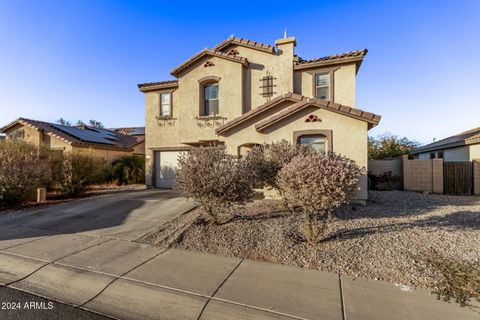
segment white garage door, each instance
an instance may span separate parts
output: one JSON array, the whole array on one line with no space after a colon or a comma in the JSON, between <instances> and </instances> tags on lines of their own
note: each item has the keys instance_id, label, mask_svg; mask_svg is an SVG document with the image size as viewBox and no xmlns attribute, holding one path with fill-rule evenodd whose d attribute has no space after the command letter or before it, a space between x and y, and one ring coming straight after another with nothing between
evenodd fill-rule
<instances>
[{"instance_id":1,"label":"white garage door","mask_svg":"<svg viewBox=\"0 0 480 320\"><path fill-rule=\"evenodd\" d=\"M175 183L175 178L176 172L178 165L178 157L181 152L175 151L155 151L155 186L161 188L173 188Z\"/></svg>"}]
</instances>

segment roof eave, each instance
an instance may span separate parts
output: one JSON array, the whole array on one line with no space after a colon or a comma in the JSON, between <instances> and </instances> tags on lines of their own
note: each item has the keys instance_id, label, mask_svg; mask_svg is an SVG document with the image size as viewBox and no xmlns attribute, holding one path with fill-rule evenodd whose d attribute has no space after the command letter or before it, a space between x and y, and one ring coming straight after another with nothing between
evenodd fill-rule
<instances>
[{"instance_id":1,"label":"roof eave","mask_svg":"<svg viewBox=\"0 0 480 320\"><path fill-rule=\"evenodd\" d=\"M17 119L0 128L0 133L5 133L5 131L9 129L15 125L20 122L21 118L17 118Z\"/></svg>"},{"instance_id":2,"label":"roof eave","mask_svg":"<svg viewBox=\"0 0 480 320\"><path fill-rule=\"evenodd\" d=\"M145 86L141 87L141 84L138 84L138 90L141 92L146 92L159 90L170 89L174 89L178 88L178 83L171 83L169 84L163 84L159 85Z\"/></svg>"},{"instance_id":3,"label":"roof eave","mask_svg":"<svg viewBox=\"0 0 480 320\"><path fill-rule=\"evenodd\" d=\"M347 58L346 58L321 61L307 62L308 63L298 64L294 65L294 70L301 70L314 68L326 66L338 65L351 63L355 63L357 66L357 72L360 67L361 63L363 62L364 56L359 57Z\"/></svg>"},{"instance_id":4,"label":"roof eave","mask_svg":"<svg viewBox=\"0 0 480 320\"><path fill-rule=\"evenodd\" d=\"M204 50L199 53L195 55L191 58L177 67L175 68L170 72L172 76L177 77L179 76L182 71L205 56L209 56L221 58L225 59L230 61L239 63L247 67L249 63L247 59L241 60L237 59L234 57L230 57L226 55L214 52L208 50Z\"/></svg>"},{"instance_id":5,"label":"roof eave","mask_svg":"<svg viewBox=\"0 0 480 320\"><path fill-rule=\"evenodd\" d=\"M272 47L266 47L268 48L262 47L250 46L241 42L236 41L232 39L230 39L224 41L212 49L215 51L220 51L230 45L235 45L244 47L272 54L275 53L275 49L272 45Z\"/></svg>"}]
</instances>

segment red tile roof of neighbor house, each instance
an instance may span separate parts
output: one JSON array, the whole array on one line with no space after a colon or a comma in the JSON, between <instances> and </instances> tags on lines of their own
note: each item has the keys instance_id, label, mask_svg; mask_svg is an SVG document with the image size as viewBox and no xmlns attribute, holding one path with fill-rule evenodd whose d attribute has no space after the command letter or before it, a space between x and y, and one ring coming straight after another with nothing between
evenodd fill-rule
<instances>
[{"instance_id":1,"label":"red tile roof of neighbor house","mask_svg":"<svg viewBox=\"0 0 480 320\"><path fill-rule=\"evenodd\" d=\"M140 142L136 137L128 135L115 131L104 129L113 139L106 139L104 133L96 131L95 128L86 126L85 129L80 129L76 127L65 126L41 121L23 118L18 118L18 119L5 126L0 128L0 132L4 132L15 125L18 124L34 128L46 134L72 145L83 147L95 147L104 149L129 150ZM99 141L99 142L86 141L83 135L75 135L76 130L86 130L89 136ZM105 141L105 143L101 143L100 141Z\"/></svg>"},{"instance_id":2,"label":"red tile roof of neighbor house","mask_svg":"<svg viewBox=\"0 0 480 320\"><path fill-rule=\"evenodd\" d=\"M381 116L355 108L339 104L326 100L308 97L292 93L287 93L271 100L256 108L251 110L219 127L216 130L217 134L222 134L242 123L267 110L269 110L284 102L293 102L293 104L280 112L273 115L259 122L255 127L259 131L280 120L309 106L312 106L338 113L364 121L368 123L370 128L378 124L381 118Z\"/></svg>"},{"instance_id":3,"label":"red tile roof of neighbor house","mask_svg":"<svg viewBox=\"0 0 480 320\"><path fill-rule=\"evenodd\" d=\"M431 151L433 150L442 149L460 146L464 145L480 143L480 127L479 127L448 137L443 139L423 146L416 149L411 152L413 154Z\"/></svg>"}]
</instances>

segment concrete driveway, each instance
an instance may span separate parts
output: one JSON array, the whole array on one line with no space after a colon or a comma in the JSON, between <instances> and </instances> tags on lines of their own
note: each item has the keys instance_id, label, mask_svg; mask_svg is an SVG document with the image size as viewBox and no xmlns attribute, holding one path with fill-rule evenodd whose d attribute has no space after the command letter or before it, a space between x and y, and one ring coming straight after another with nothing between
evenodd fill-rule
<instances>
[{"instance_id":1,"label":"concrete driveway","mask_svg":"<svg viewBox=\"0 0 480 320\"><path fill-rule=\"evenodd\" d=\"M175 249L160 249L131 241L166 221L193 208L193 204L167 191L147 190L72 202L14 215L0 216L0 285L30 293L118 319L291 319L478 319L478 314L452 304L442 302L422 291L410 291L392 284L349 278L337 274L301 269L274 264ZM45 319L45 311L37 310L37 319ZM0 319L4 319L5 311L0 309ZM19 310L17 315L20 320L24 310Z\"/></svg>"},{"instance_id":2,"label":"concrete driveway","mask_svg":"<svg viewBox=\"0 0 480 320\"><path fill-rule=\"evenodd\" d=\"M17 214L0 215L0 240L11 240L7 243L3 243L3 246L28 241L31 237L40 236L47 236L67 234L75 234L100 237L112 239L134 240L153 228L194 207L194 203L186 200L171 191L153 189L87 198L61 204L48 206L43 208Z\"/></svg>"}]
</instances>

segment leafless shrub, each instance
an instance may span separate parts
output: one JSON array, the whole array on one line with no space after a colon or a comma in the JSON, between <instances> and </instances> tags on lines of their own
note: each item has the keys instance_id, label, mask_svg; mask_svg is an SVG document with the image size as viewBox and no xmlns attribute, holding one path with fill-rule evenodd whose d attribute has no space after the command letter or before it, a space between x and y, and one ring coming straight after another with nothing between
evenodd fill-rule
<instances>
[{"instance_id":1,"label":"leafless shrub","mask_svg":"<svg viewBox=\"0 0 480 320\"><path fill-rule=\"evenodd\" d=\"M0 142L0 206L11 206L25 201L32 197L36 189L47 179L48 173L48 157L45 150L28 143L20 141L14 141L6 140Z\"/></svg>"},{"instance_id":2,"label":"leafless shrub","mask_svg":"<svg viewBox=\"0 0 480 320\"><path fill-rule=\"evenodd\" d=\"M255 175L255 179L257 184L274 188L278 190L277 180L276 179L278 173L284 165L288 163L295 157L299 155L304 155L311 154L312 150L308 146L302 145L292 144L285 140L281 140L281 141L254 147L248 154L246 158Z\"/></svg>"},{"instance_id":3,"label":"leafless shrub","mask_svg":"<svg viewBox=\"0 0 480 320\"><path fill-rule=\"evenodd\" d=\"M299 155L294 158L279 171L277 181L278 185L281 190L286 201L292 206L300 208L304 216L304 222L301 230L309 243L317 243L326 232L329 223L332 219L332 211L347 201L357 186L359 176L366 173L365 170L357 166L354 161L341 156L330 153L324 156L317 154Z\"/></svg>"},{"instance_id":4,"label":"leafless shrub","mask_svg":"<svg viewBox=\"0 0 480 320\"><path fill-rule=\"evenodd\" d=\"M202 147L194 148L187 153L182 154L179 158L179 168L176 179L176 188L180 191L182 195L188 198L192 198L200 204L214 223L219 223L221 215L225 215L234 205L243 205L253 197L253 175L249 169L247 161L242 159L238 159L234 156L227 154L225 147L221 146L219 147Z\"/></svg>"}]
</instances>

